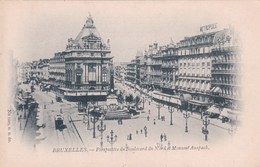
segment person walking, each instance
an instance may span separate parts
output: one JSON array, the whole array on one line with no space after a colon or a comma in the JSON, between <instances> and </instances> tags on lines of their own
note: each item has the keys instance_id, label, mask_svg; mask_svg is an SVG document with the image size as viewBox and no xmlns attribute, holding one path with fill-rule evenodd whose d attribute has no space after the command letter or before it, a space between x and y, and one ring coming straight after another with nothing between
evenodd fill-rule
<instances>
[{"instance_id":1,"label":"person walking","mask_svg":"<svg viewBox=\"0 0 260 167\"><path fill-rule=\"evenodd\" d=\"M167 137L165 133L164 133L163 137L165 142L166 140L167 142Z\"/></svg>"},{"instance_id":2,"label":"person walking","mask_svg":"<svg viewBox=\"0 0 260 167\"><path fill-rule=\"evenodd\" d=\"M160 136L161 143L162 142L164 137L162 133Z\"/></svg>"}]
</instances>

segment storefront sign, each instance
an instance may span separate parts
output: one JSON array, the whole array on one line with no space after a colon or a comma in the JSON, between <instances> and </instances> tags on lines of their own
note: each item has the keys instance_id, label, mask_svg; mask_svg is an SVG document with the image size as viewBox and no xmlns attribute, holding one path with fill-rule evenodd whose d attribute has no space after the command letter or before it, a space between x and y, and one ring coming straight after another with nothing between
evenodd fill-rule
<instances>
[{"instance_id":1,"label":"storefront sign","mask_svg":"<svg viewBox=\"0 0 260 167\"><path fill-rule=\"evenodd\" d=\"M211 24L200 27L200 32L207 32L213 30L217 28L217 23L213 23L215 24Z\"/></svg>"}]
</instances>

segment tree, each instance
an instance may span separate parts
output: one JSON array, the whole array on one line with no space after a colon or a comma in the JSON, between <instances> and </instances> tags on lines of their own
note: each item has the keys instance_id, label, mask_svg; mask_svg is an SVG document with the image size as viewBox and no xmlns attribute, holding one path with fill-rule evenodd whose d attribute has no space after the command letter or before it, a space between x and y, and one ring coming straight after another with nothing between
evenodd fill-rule
<instances>
[{"instance_id":1,"label":"tree","mask_svg":"<svg viewBox=\"0 0 260 167\"><path fill-rule=\"evenodd\" d=\"M134 99L132 94L128 95L130 96L126 96L126 102L130 103L133 102Z\"/></svg>"}]
</instances>

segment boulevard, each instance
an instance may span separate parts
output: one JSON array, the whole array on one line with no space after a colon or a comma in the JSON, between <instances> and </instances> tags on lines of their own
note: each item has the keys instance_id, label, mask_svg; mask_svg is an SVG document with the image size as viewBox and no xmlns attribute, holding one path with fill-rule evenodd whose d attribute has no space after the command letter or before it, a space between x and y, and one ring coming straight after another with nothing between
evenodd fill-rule
<instances>
[{"instance_id":1,"label":"boulevard","mask_svg":"<svg viewBox=\"0 0 260 167\"><path fill-rule=\"evenodd\" d=\"M185 131L185 119L182 112L176 108L172 108L174 112L172 114L172 126L170 122L170 113L167 105L160 107L160 115L166 118L164 120L158 119L158 104L154 100L149 104L150 99L143 95L139 91L135 91L134 89L117 82L115 86L118 90L134 96L139 96L144 97L144 110L140 110L140 114L138 117L130 119L123 119L122 124L118 124L118 120L102 120L106 128L103 132L103 137L101 141L101 134L97 127L102 125L99 119L95 125L96 135L93 139L93 123L90 122L90 127L87 126L87 119L83 114L78 112L77 103L64 100L61 102L55 102L55 93L51 92L42 92L38 86L33 94L39 106L38 111L42 116L45 127L40 127L42 133L40 141L35 139L35 148L36 150L59 148L67 147L94 149L99 148L114 148L127 147L131 148L135 147L139 148L160 146L161 147L165 146L198 145L210 144L211 145L232 140L232 135L229 134L230 124L221 122L220 120L210 119L210 123L208 127L209 134L206 142L202 132L203 122L200 116L193 113L187 120L188 132ZM64 123L67 127L62 130L55 129L55 116L58 114L62 114L64 118ZM111 131L113 131L113 142L109 141L111 136ZM115 140L115 135L117 136Z\"/></svg>"}]
</instances>

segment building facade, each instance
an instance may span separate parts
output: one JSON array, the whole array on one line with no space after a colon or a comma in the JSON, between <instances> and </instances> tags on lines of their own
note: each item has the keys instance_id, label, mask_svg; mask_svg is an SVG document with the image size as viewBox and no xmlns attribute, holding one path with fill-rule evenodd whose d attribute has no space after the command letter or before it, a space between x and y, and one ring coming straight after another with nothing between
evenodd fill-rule
<instances>
[{"instance_id":1,"label":"building facade","mask_svg":"<svg viewBox=\"0 0 260 167\"><path fill-rule=\"evenodd\" d=\"M200 34L185 38L176 44L171 43L165 46L161 46L159 47L157 43L150 45L148 50L144 52L144 56L132 60L131 67L138 66L142 75L139 76L132 74L130 82L134 84L136 80L139 80L138 85L146 90L151 90L160 96L165 96L164 99L169 99L186 97L185 109L194 112L203 113L213 106L217 106L217 111L209 110L216 113L223 113L227 118L227 114L224 114L226 109L230 113L235 112L235 110L241 110L240 101L241 97L240 64L240 57L238 49L237 35L232 28L227 28L225 29L209 31L202 31ZM144 59L144 63L136 63L139 59ZM180 106L180 102L174 101L178 103Z\"/></svg>"},{"instance_id":2,"label":"building facade","mask_svg":"<svg viewBox=\"0 0 260 167\"><path fill-rule=\"evenodd\" d=\"M110 52L109 40L107 44L103 41L94 24L94 22L91 16L89 16L85 24L80 32L74 40L72 38L68 39L68 43L65 51L56 53L50 64L50 71L57 76L58 75L61 82L55 83L59 85L59 93L69 100L74 101L84 102L85 103L89 101L105 101L107 95L110 88L110 71L112 68L112 57L110 56L111 50Z\"/></svg>"}]
</instances>

